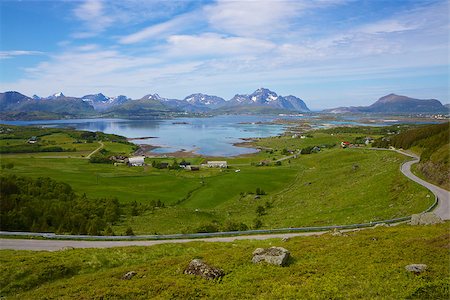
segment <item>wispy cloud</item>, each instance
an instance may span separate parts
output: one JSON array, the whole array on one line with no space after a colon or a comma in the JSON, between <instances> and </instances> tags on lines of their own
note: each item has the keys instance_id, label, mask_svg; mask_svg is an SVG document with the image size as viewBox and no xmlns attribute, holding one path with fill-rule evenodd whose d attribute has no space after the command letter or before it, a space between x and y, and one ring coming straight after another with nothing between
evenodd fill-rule
<instances>
[{"instance_id":1,"label":"wispy cloud","mask_svg":"<svg viewBox=\"0 0 450 300\"><path fill-rule=\"evenodd\" d=\"M203 57L232 56L243 56L261 54L274 49L276 45L270 41L243 37L226 37L218 34L210 33L199 35L173 35L168 38L167 52L169 55L173 55L185 57Z\"/></svg>"},{"instance_id":2,"label":"wispy cloud","mask_svg":"<svg viewBox=\"0 0 450 300\"><path fill-rule=\"evenodd\" d=\"M82 4L75 8L73 12L76 18L82 21L84 30L76 33L74 35L75 38L83 38L95 36L103 31L112 24L113 20L110 16L106 15L104 11L104 4L102 0L85 0Z\"/></svg>"},{"instance_id":3,"label":"wispy cloud","mask_svg":"<svg viewBox=\"0 0 450 300\"><path fill-rule=\"evenodd\" d=\"M161 39L171 34L174 34L190 28L192 23L197 19L197 13L188 13L175 17L168 21L149 26L139 31L129 35L121 37L118 41L122 44L132 44L155 38Z\"/></svg>"},{"instance_id":4,"label":"wispy cloud","mask_svg":"<svg viewBox=\"0 0 450 300\"><path fill-rule=\"evenodd\" d=\"M9 51L0 51L0 59L5 59L12 58L18 56L30 56L39 55L43 55L46 53L39 51L20 50L13 50Z\"/></svg>"}]
</instances>

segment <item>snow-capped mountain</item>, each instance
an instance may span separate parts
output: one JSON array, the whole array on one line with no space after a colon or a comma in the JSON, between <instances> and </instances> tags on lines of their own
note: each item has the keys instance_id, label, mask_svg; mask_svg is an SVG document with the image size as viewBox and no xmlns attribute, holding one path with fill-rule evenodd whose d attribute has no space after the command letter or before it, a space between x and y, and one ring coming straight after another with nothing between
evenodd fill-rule
<instances>
[{"instance_id":1,"label":"snow-capped mountain","mask_svg":"<svg viewBox=\"0 0 450 300\"><path fill-rule=\"evenodd\" d=\"M105 94L99 93L97 94L91 94L83 96L81 99L84 101L96 103L103 103L108 102L109 98L104 95Z\"/></svg>"},{"instance_id":2,"label":"snow-capped mountain","mask_svg":"<svg viewBox=\"0 0 450 300\"><path fill-rule=\"evenodd\" d=\"M218 108L223 106L227 103L226 102L223 98L216 96L208 95L200 93L196 93L185 97L184 101L185 101L195 106L211 108L212 109Z\"/></svg>"},{"instance_id":3,"label":"snow-capped mountain","mask_svg":"<svg viewBox=\"0 0 450 300\"><path fill-rule=\"evenodd\" d=\"M310 110L306 105L301 99L291 95L285 97L278 95L274 92L268 89L264 88L260 88L251 94L240 95L238 94L233 97L229 102L228 100L227 106L267 106L287 110L305 112Z\"/></svg>"},{"instance_id":4,"label":"snow-capped mountain","mask_svg":"<svg viewBox=\"0 0 450 300\"><path fill-rule=\"evenodd\" d=\"M62 98L66 96L61 92L57 92L59 93L56 93L52 95L51 95L44 99L46 99L51 100L59 98Z\"/></svg>"},{"instance_id":5,"label":"snow-capped mountain","mask_svg":"<svg viewBox=\"0 0 450 300\"><path fill-rule=\"evenodd\" d=\"M110 108L124 103L130 100L129 98L123 95L120 95L116 97L108 97L101 93L97 93L99 94L92 94L86 95L81 98L84 101L89 103L93 106L95 110L102 111L106 110Z\"/></svg>"}]
</instances>

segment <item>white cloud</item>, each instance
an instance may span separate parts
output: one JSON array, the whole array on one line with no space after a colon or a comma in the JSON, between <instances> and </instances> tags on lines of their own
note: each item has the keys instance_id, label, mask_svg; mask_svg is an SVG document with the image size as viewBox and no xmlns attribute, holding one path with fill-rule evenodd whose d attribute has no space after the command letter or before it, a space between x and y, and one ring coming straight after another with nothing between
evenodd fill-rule
<instances>
[{"instance_id":1,"label":"white cloud","mask_svg":"<svg viewBox=\"0 0 450 300\"><path fill-rule=\"evenodd\" d=\"M280 31L288 25L291 18L295 17L304 6L301 1L297 2L293 1L227 1L220 0L216 4L205 7L205 14L209 21L210 25L214 28L222 31L228 33L241 36L248 36L265 35Z\"/></svg>"},{"instance_id":2,"label":"white cloud","mask_svg":"<svg viewBox=\"0 0 450 300\"><path fill-rule=\"evenodd\" d=\"M44 53L45 52L38 51L20 50L12 50L10 51L0 51L0 59L5 59L12 58L18 56L22 56L39 55L43 55Z\"/></svg>"},{"instance_id":3,"label":"white cloud","mask_svg":"<svg viewBox=\"0 0 450 300\"><path fill-rule=\"evenodd\" d=\"M162 38L170 34L176 33L188 29L189 25L196 17L196 13L190 13L188 14L180 15L168 21L147 27L139 31L129 35L123 37L119 39L119 42L123 44L131 44L140 42L154 38Z\"/></svg>"},{"instance_id":4,"label":"white cloud","mask_svg":"<svg viewBox=\"0 0 450 300\"><path fill-rule=\"evenodd\" d=\"M243 56L261 54L265 53L276 48L276 45L269 41L252 38L236 37L225 37L221 35L212 33L206 33L208 34L196 35L176 35L168 37L168 54L172 55L188 57L197 56L203 57L228 56Z\"/></svg>"},{"instance_id":5,"label":"white cloud","mask_svg":"<svg viewBox=\"0 0 450 300\"><path fill-rule=\"evenodd\" d=\"M113 20L111 17L105 14L103 2L100 0L85 0L82 4L75 8L73 12L76 18L83 22L83 26L85 29L85 31L78 32L73 35L76 38L83 38L95 36L103 31L112 24Z\"/></svg>"}]
</instances>

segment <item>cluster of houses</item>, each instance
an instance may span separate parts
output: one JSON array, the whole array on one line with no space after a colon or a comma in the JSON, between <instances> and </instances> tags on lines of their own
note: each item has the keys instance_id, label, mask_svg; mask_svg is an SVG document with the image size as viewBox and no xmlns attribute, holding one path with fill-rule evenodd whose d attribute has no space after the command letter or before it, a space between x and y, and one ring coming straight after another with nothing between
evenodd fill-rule
<instances>
[{"instance_id":1,"label":"cluster of houses","mask_svg":"<svg viewBox=\"0 0 450 300\"><path fill-rule=\"evenodd\" d=\"M360 147L362 145L360 144L354 144L347 141L342 141L341 143L341 147L344 148ZM364 141L364 145L368 145L372 143L374 140L374 139L370 137L365 137L363 141Z\"/></svg>"},{"instance_id":2,"label":"cluster of houses","mask_svg":"<svg viewBox=\"0 0 450 300\"><path fill-rule=\"evenodd\" d=\"M201 168L228 168L227 161L208 161L204 164L198 165L191 165L191 163L183 160L179 165L180 168L191 171L197 171ZM145 166L145 156L137 156L133 157L126 158L122 157L114 157L116 162L118 161L126 164L129 166ZM158 164L158 168L162 169L169 167L169 163L162 162Z\"/></svg>"}]
</instances>

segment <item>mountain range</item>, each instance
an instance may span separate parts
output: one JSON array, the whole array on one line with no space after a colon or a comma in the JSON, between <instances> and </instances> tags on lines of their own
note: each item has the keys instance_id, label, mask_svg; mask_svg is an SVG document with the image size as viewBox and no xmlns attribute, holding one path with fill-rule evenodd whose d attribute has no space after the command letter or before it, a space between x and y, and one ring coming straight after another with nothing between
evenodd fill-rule
<instances>
[{"instance_id":1,"label":"mountain range","mask_svg":"<svg viewBox=\"0 0 450 300\"><path fill-rule=\"evenodd\" d=\"M369 106L347 107L341 107L324 110L324 112L331 113L384 113L388 114L395 113L448 113L448 107L444 106L439 100L433 99L417 99L391 93L378 99L376 102Z\"/></svg>"},{"instance_id":2,"label":"mountain range","mask_svg":"<svg viewBox=\"0 0 450 300\"><path fill-rule=\"evenodd\" d=\"M14 91L0 93L0 109L3 113L16 114L28 114L56 113L69 117L75 115L82 116L100 114L110 116L130 115L135 116L157 115L161 113L179 112L200 113L212 112L225 108L239 112L257 112L263 110L267 112L284 111L306 112L310 110L301 99L291 95L284 97L278 95L274 92L264 88L260 88L251 94L237 95L227 102L221 97L198 93L190 95L181 100L165 98L157 94L149 94L139 99L134 100L122 95L115 97L108 97L101 93L86 95L82 97L67 97L61 92L45 97L40 97L36 95L29 97Z\"/></svg>"},{"instance_id":3,"label":"mountain range","mask_svg":"<svg viewBox=\"0 0 450 300\"><path fill-rule=\"evenodd\" d=\"M266 88L260 88L250 94L237 94L228 101L220 97L200 93L192 94L182 99L176 99L164 98L157 94L149 94L139 99L133 100L123 95L115 97L108 97L101 93L86 95L82 97L68 97L61 92L45 97L34 95L30 97L15 91L0 93L0 119L23 119L89 117L99 116L104 117L144 117L178 113L270 113L293 112L309 112L310 110L302 99L292 95L282 96ZM381 98L370 106L342 107L324 110L324 113L448 113L448 108L436 99L430 99L422 100L394 94L390 94Z\"/></svg>"}]
</instances>

